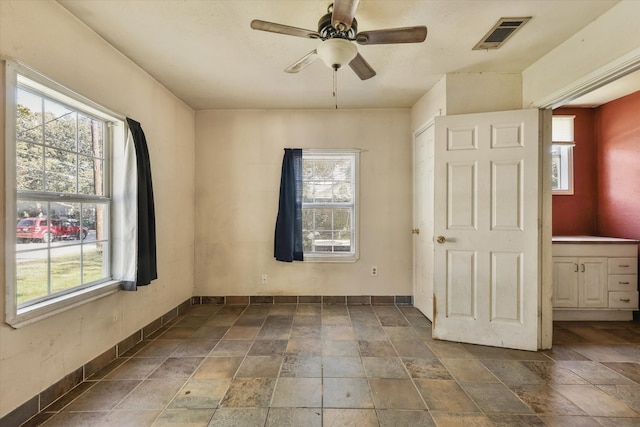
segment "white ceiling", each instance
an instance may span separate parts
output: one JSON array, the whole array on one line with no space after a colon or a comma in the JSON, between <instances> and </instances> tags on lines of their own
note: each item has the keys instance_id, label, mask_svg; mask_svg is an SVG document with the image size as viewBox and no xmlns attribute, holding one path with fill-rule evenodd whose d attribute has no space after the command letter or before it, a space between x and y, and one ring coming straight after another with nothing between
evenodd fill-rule
<instances>
[{"instance_id":1,"label":"white ceiling","mask_svg":"<svg viewBox=\"0 0 640 427\"><path fill-rule=\"evenodd\" d=\"M164 0L57 0L60 4L154 77L194 109L232 109L333 108L335 102L332 96L333 72L319 60L297 74L283 73L286 67L316 47L318 41L253 30L249 26L252 19L259 19L317 31L317 21L326 11L331 0ZM338 104L340 108L409 108L446 73L465 72L520 72L613 6L619 0L434 0L361 0L356 15L359 31L407 26L424 25L428 27L427 41L419 44L357 46L359 51L377 72L375 77L362 82L348 67L338 71ZM473 51L473 47L501 17L525 17L534 17L499 50Z\"/></svg>"}]
</instances>

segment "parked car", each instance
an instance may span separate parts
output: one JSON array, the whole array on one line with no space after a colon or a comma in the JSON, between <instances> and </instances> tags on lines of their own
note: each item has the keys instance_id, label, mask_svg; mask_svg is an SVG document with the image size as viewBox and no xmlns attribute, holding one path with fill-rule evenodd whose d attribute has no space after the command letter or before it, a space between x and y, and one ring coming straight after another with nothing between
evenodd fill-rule
<instances>
[{"instance_id":1,"label":"parked car","mask_svg":"<svg viewBox=\"0 0 640 427\"><path fill-rule=\"evenodd\" d=\"M17 223L16 236L18 242L27 242L34 241L51 242L55 240L81 239L85 239L88 233L88 229L80 226L78 220L63 218L24 218Z\"/></svg>"}]
</instances>

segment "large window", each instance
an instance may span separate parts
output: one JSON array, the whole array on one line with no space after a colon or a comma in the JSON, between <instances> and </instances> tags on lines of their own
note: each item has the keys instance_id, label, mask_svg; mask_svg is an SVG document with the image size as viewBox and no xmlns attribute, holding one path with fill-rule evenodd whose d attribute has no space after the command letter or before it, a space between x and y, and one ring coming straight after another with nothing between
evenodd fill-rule
<instances>
[{"instance_id":1,"label":"large window","mask_svg":"<svg viewBox=\"0 0 640 427\"><path fill-rule=\"evenodd\" d=\"M303 197L302 208L303 248L305 259L326 260L355 260L357 256L357 181L358 153L353 151L319 152L303 150Z\"/></svg>"},{"instance_id":2,"label":"large window","mask_svg":"<svg viewBox=\"0 0 640 427\"><path fill-rule=\"evenodd\" d=\"M573 161L574 135L574 116L563 116L559 115L552 118L552 185L553 194L573 194Z\"/></svg>"},{"instance_id":3,"label":"large window","mask_svg":"<svg viewBox=\"0 0 640 427\"><path fill-rule=\"evenodd\" d=\"M21 315L61 300L78 302L78 294L90 294L93 288L111 281L110 258L110 223L111 201L110 171L111 127L117 120L105 114L79 97L69 96L70 92L34 74L27 76L20 73L20 66L8 67L7 88L7 109L7 159L7 239L14 242L15 250L7 260L7 320L19 322Z\"/></svg>"}]
</instances>

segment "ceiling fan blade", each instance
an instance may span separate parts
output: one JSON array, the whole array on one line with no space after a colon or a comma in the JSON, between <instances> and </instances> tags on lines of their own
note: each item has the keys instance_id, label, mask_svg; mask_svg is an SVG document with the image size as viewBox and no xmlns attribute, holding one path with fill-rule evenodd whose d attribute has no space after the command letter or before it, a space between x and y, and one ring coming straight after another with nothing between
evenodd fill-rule
<instances>
[{"instance_id":1,"label":"ceiling fan blade","mask_svg":"<svg viewBox=\"0 0 640 427\"><path fill-rule=\"evenodd\" d=\"M310 52L295 62L285 69L285 72L290 73L296 73L300 71L305 68L312 63L318 58L316 49Z\"/></svg>"},{"instance_id":2,"label":"ceiling fan blade","mask_svg":"<svg viewBox=\"0 0 640 427\"><path fill-rule=\"evenodd\" d=\"M427 26L416 26L412 27L406 27L359 32L356 36L356 41L362 45L388 44L403 43L419 43L425 41L427 34Z\"/></svg>"},{"instance_id":3,"label":"ceiling fan blade","mask_svg":"<svg viewBox=\"0 0 640 427\"><path fill-rule=\"evenodd\" d=\"M356 56L349 64L351 68L361 80L366 80L375 76L376 74L375 70L371 67L369 63L358 53Z\"/></svg>"},{"instance_id":4,"label":"ceiling fan blade","mask_svg":"<svg viewBox=\"0 0 640 427\"><path fill-rule=\"evenodd\" d=\"M253 20L250 25L252 29L276 33L295 36L299 37L315 39L320 38L320 35L315 31L280 24L259 20Z\"/></svg>"},{"instance_id":5,"label":"ceiling fan blade","mask_svg":"<svg viewBox=\"0 0 640 427\"><path fill-rule=\"evenodd\" d=\"M334 0L331 23L334 28L339 31L348 31L351 27L358 6L359 0Z\"/></svg>"}]
</instances>

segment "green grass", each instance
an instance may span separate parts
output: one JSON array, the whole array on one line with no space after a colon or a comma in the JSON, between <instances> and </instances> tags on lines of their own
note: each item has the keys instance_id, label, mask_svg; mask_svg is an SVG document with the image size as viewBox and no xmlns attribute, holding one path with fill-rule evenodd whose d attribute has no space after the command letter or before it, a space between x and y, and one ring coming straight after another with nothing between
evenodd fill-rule
<instances>
[{"instance_id":1,"label":"green grass","mask_svg":"<svg viewBox=\"0 0 640 427\"><path fill-rule=\"evenodd\" d=\"M103 256L100 250L84 251L83 275L84 279L81 283L80 254L53 258L51 262L51 293L62 291L99 279L103 277ZM17 285L17 300L18 304L48 295L48 288L47 284L48 276L46 259L16 263Z\"/></svg>"}]
</instances>

